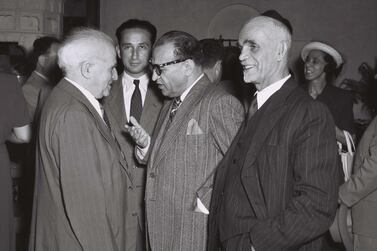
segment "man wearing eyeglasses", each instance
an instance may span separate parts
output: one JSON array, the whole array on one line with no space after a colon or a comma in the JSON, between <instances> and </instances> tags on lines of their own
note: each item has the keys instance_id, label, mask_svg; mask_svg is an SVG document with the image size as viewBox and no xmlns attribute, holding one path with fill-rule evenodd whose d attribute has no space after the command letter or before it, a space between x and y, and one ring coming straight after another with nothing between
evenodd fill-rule
<instances>
[{"instance_id":1,"label":"man wearing eyeglasses","mask_svg":"<svg viewBox=\"0 0 377 251\"><path fill-rule=\"evenodd\" d=\"M117 53L121 60L124 67L124 72L113 85L110 96L106 98L104 106L113 132L129 164L128 171L130 179L127 194L126 225L126 251L141 251L145 250L144 195L145 184L146 166L138 163L134 157L134 151L135 145L131 138L124 131L124 125L128 123L131 116L135 117L148 133L152 134L156 124L162 105L163 96L157 87L150 79L151 75L149 68L149 61L151 54L153 44L156 39L156 29L154 25L147 21L134 19L130 19L119 26L116 31L116 35L118 40Z\"/></svg>"},{"instance_id":2,"label":"man wearing eyeglasses","mask_svg":"<svg viewBox=\"0 0 377 251\"><path fill-rule=\"evenodd\" d=\"M163 106L160 117L157 123L155 133L151 139L132 117L133 126L126 127L130 134L135 140L138 145L137 156L148 163L145 200L148 239L152 250L172 250L176 251L185 250L206 250L207 230L207 220L209 204L211 198L212 184L217 164L223 157L243 120L244 112L242 105L236 98L214 84L205 76L201 65L202 55L198 47L198 41L190 34L179 31L172 31L163 35L156 43L154 47L151 62L153 69L152 77L163 94L172 99Z\"/></svg>"}]
</instances>

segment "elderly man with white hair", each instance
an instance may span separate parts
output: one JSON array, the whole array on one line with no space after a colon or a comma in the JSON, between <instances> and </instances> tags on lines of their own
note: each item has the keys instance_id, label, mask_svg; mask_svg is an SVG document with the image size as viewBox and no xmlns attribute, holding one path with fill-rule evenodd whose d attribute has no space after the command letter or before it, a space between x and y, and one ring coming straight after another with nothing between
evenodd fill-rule
<instances>
[{"instance_id":1,"label":"elderly man with white hair","mask_svg":"<svg viewBox=\"0 0 377 251\"><path fill-rule=\"evenodd\" d=\"M38 140L36 181L31 232L29 250L96 250L101 251L124 250L125 224L124 220L125 204L125 192L128 179L125 160L106 123L106 116L103 112L98 99L108 95L112 81L117 80L116 65L116 52L113 42L110 37L99 31L87 28L80 28L75 30L66 38L58 52L58 63L63 70L65 76L54 89L46 101L41 116Z\"/></svg>"},{"instance_id":2,"label":"elderly man with white hair","mask_svg":"<svg viewBox=\"0 0 377 251\"><path fill-rule=\"evenodd\" d=\"M209 250L239 250L274 251L293 250L308 251L321 250L324 234L333 220L337 205L338 173L334 123L328 110L323 104L313 101L299 86L289 73L288 64L288 56L291 43L291 27L288 21L275 11L268 11L260 16L253 18L244 25L239 35L239 44L241 48L240 61L242 65L245 82L254 84L257 90L249 110L248 118L240 129L232 144L218 167L212 195L209 220Z\"/></svg>"}]
</instances>

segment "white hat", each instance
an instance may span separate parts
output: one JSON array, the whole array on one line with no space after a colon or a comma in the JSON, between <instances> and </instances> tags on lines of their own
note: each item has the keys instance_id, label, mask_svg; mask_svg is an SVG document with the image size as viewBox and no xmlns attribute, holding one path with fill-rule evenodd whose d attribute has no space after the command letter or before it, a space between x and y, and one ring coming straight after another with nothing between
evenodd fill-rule
<instances>
[{"instance_id":1,"label":"white hat","mask_svg":"<svg viewBox=\"0 0 377 251\"><path fill-rule=\"evenodd\" d=\"M335 60L336 64L337 68L338 67L342 64L343 64L343 59L339 52L337 51L332 47L324 43L320 42L312 42L304 46L301 52L301 58L305 61L307 56L311 50L319 50L324 52L328 54Z\"/></svg>"}]
</instances>

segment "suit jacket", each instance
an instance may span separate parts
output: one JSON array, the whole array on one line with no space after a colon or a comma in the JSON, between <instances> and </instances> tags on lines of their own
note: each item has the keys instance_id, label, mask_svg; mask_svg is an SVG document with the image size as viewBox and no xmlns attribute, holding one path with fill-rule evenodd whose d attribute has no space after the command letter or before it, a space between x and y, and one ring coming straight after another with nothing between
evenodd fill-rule
<instances>
[{"instance_id":1,"label":"suit jacket","mask_svg":"<svg viewBox=\"0 0 377 251\"><path fill-rule=\"evenodd\" d=\"M372 238L377 238L377 219L376 215L377 209L377 117L375 117L364 133L358 146L354 161L353 169L353 174L349 180L340 187L339 194L341 201L349 207L351 207L354 233Z\"/></svg>"},{"instance_id":2,"label":"suit jacket","mask_svg":"<svg viewBox=\"0 0 377 251\"><path fill-rule=\"evenodd\" d=\"M209 223L209 250L218 250L220 243L225 250L250 250L251 245L258 251L307 250L321 250L322 237L332 222L336 209L338 183L333 181L338 180L339 171L337 167L337 149L333 121L329 112L324 105L311 99L291 78L277 92L273 94L259 110L243 125L218 168L212 196Z\"/></svg>"},{"instance_id":3,"label":"suit jacket","mask_svg":"<svg viewBox=\"0 0 377 251\"><path fill-rule=\"evenodd\" d=\"M40 112L40 109L38 109L38 106L42 106L53 87L53 84L51 83L34 72L33 72L22 87L23 92L28 105L28 109L30 114L32 118L38 117L40 115L38 114L35 115L36 112Z\"/></svg>"},{"instance_id":4,"label":"suit jacket","mask_svg":"<svg viewBox=\"0 0 377 251\"><path fill-rule=\"evenodd\" d=\"M100 250L124 250L125 222L125 192L129 178L127 171L127 165L108 128L95 109L81 92L64 78L52 92L47 100L41 117L38 144L37 159L36 182L29 250Z\"/></svg>"},{"instance_id":5,"label":"suit jacket","mask_svg":"<svg viewBox=\"0 0 377 251\"><path fill-rule=\"evenodd\" d=\"M109 119L110 125L114 134L118 141L122 151L125 155L128 163L129 171L131 178L131 183L127 189L126 226L126 250L135 250L137 246L145 244L145 239L144 230L145 226L144 217L144 202L145 182L146 166L138 163L135 159L134 151L135 145L130 136L125 132L124 125L128 123L124 106L124 101L122 79L122 75L113 84L110 95L104 99L104 107ZM149 135L152 135L163 104L163 97L160 91L157 87L154 82L149 82L140 122L141 126L147 131ZM137 243L138 239L137 234L142 232L142 243Z\"/></svg>"},{"instance_id":6,"label":"suit jacket","mask_svg":"<svg viewBox=\"0 0 377 251\"><path fill-rule=\"evenodd\" d=\"M196 200L198 196L208 210L211 196L214 170L224 155L244 118L244 112L241 103L234 97L218 86L211 84L205 75L194 86L183 101L169 127L166 127L169 117L172 102L166 102L162 110L161 115L157 123L155 135L152 137L151 150L149 157L145 199L146 203L146 216L148 233L151 250L172 250L176 251L183 250L206 250L207 228L207 215L194 211Z\"/></svg>"},{"instance_id":7,"label":"suit jacket","mask_svg":"<svg viewBox=\"0 0 377 251\"><path fill-rule=\"evenodd\" d=\"M354 126L353 109L353 94L349 91L338 88L328 83L323 90L321 94L318 95L317 99L322 102L327 106L333 117L335 124L339 129L349 131L352 135L355 130Z\"/></svg>"}]
</instances>

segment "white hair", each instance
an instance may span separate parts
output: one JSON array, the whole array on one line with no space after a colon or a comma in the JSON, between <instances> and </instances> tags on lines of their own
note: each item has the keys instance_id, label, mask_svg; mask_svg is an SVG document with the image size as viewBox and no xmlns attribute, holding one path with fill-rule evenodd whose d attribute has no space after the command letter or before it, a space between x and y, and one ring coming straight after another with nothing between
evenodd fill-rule
<instances>
[{"instance_id":1,"label":"white hair","mask_svg":"<svg viewBox=\"0 0 377 251\"><path fill-rule=\"evenodd\" d=\"M273 18L265 16L257 16L259 17L255 17L254 20L267 21L269 21L272 25L273 30L271 31L270 35L273 35L275 39L282 41L284 41L287 43L288 51L291 47L292 40L291 35L291 34L287 27L284 24L277 20Z\"/></svg>"},{"instance_id":2,"label":"white hair","mask_svg":"<svg viewBox=\"0 0 377 251\"><path fill-rule=\"evenodd\" d=\"M109 36L102 32L91 28L80 27L73 30L64 40L58 52L58 65L65 73L69 73L75 69L79 69L80 64L84 61L89 60L97 59L101 60L104 54L102 50L107 49L114 49L114 53L115 51L114 42Z\"/></svg>"}]
</instances>

